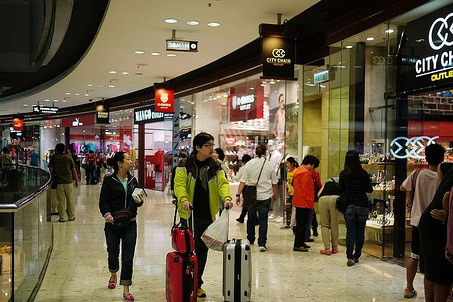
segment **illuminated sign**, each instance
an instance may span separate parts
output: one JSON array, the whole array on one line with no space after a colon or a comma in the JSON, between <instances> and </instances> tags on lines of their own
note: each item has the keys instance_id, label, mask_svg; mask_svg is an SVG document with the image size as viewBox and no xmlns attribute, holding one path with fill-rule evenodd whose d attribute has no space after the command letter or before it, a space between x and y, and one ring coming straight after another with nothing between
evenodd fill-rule
<instances>
[{"instance_id":1,"label":"illuminated sign","mask_svg":"<svg viewBox=\"0 0 453 302\"><path fill-rule=\"evenodd\" d=\"M105 105L97 105L96 108L96 123L104 124L108 124L109 122L109 107Z\"/></svg>"},{"instance_id":2,"label":"illuminated sign","mask_svg":"<svg viewBox=\"0 0 453 302\"><path fill-rule=\"evenodd\" d=\"M198 41L194 41L176 40L166 40L166 50L175 51L193 52L197 52L198 50Z\"/></svg>"},{"instance_id":3,"label":"illuminated sign","mask_svg":"<svg viewBox=\"0 0 453 302\"><path fill-rule=\"evenodd\" d=\"M295 40L291 38L281 37L276 37L264 36L262 39L262 54L263 74L263 78L284 79L294 79L295 48Z\"/></svg>"},{"instance_id":4,"label":"illuminated sign","mask_svg":"<svg viewBox=\"0 0 453 302\"><path fill-rule=\"evenodd\" d=\"M22 131L24 128L24 123L22 119L18 118L14 118L13 121L13 129L17 131Z\"/></svg>"},{"instance_id":5,"label":"illuminated sign","mask_svg":"<svg viewBox=\"0 0 453 302\"><path fill-rule=\"evenodd\" d=\"M404 159L408 158L419 159L424 159L425 157L421 155L425 148L425 142L427 146L436 142L434 141L440 137L438 136L431 137L425 136L418 136L410 138L406 137L398 137L392 140L390 144L390 152L395 158Z\"/></svg>"},{"instance_id":6,"label":"illuminated sign","mask_svg":"<svg viewBox=\"0 0 453 302\"><path fill-rule=\"evenodd\" d=\"M148 123L153 122L163 121L165 119L172 119L173 117L173 113L169 113L157 112L153 110L155 109L151 107L147 107L147 108L134 109L134 124Z\"/></svg>"},{"instance_id":7,"label":"illuminated sign","mask_svg":"<svg viewBox=\"0 0 453 302\"><path fill-rule=\"evenodd\" d=\"M247 110L251 109L253 102L254 104L255 99L254 95L246 95L241 97L233 96L232 99L232 106L233 110L239 109L241 111Z\"/></svg>"},{"instance_id":8,"label":"illuminated sign","mask_svg":"<svg viewBox=\"0 0 453 302\"><path fill-rule=\"evenodd\" d=\"M329 71L327 70L325 71L324 71L317 73L314 74L314 84L316 84L324 82L329 81Z\"/></svg>"},{"instance_id":9,"label":"illuminated sign","mask_svg":"<svg viewBox=\"0 0 453 302\"><path fill-rule=\"evenodd\" d=\"M163 112L170 113L174 112L174 91L172 90L160 89L156 89L155 92L155 101L156 99L155 107L155 111L158 112Z\"/></svg>"},{"instance_id":10,"label":"illuminated sign","mask_svg":"<svg viewBox=\"0 0 453 302\"><path fill-rule=\"evenodd\" d=\"M58 107L40 106L35 106L37 105L33 106L33 112L40 113L50 114L54 114L58 112L59 108Z\"/></svg>"}]
</instances>

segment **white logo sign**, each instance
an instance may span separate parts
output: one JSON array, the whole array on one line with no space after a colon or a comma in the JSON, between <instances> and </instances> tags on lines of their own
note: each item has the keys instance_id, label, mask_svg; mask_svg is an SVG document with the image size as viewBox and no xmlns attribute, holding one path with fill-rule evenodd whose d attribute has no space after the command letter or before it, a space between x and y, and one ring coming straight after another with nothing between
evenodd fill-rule
<instances>
[{"instance_id":1,"label":"white logo sign","mask_svg":"<svg viewBox=\"0 0 453 302\"><path fill-rule=\"evenodd\" d=\"M284 49L273 49L272 54L274 57L279 58L284 58L286 54Z\"/></svg>"},{"instance_id":2,"label":"white logo sign","mask_svg":"<svg viewBox=\"0 0 453 302\"><path fill-rule=\"evenodd\" d=\"M233 110L235 110L238 106L240 111L247 110L251 108L251 105L254 101L254 95L248 95L240 97L233 96L232 99L232 106Z\"/></svg>"},{"instance_id":3,"label":"white logo sign","mask_svg":"<svg viewBox=\"0 0 453 302\"><path fill-rule=\"evenodd\" d=\"M453 13L451 13L444 18L439 18L434 21L431 26L429 33L429 43L432 49L438 50L445 46L453 46Z\"/></svg>"},{"instance_id":4,"label":"white logo sign","mask_svg":"<svg viewBox=\"0 0 453 302\"><path fill-rule=\"evenodd\" d=\"M427 146L436 142L434 140L439 138L439 136L430 137L426 136L420 136L416 137L409 138L405 137L398 137L393 140L390 144L391 149L390 152L395 158L403 159L408 158L420 159L424 159L424 156L421 155L421 153L425 148L424 142L426 141L426 146Z\"/></svg>"},{"instance_id":5,"label":"white logo sign","mask_svg":"<svg viewBox=\"0 0 453 302\"><path fill-rule=\"evenodd\" d=\"M79 126L83 126L83 123L79 121L79 118L75 118L75 121L72 122L72 126L75 127Z\"/></svg>"}]
</instances>

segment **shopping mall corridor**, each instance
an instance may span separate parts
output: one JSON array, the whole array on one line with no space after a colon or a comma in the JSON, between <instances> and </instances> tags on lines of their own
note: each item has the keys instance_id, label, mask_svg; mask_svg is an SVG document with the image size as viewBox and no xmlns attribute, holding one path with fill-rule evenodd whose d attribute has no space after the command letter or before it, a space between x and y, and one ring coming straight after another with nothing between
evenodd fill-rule
<instances>
[{"instance_id":1,"label":"shopping mall corridor","mask_svg":"<svg viewBox=\"0 0 453 302\"><path fill-rule=\"evenodd\" d=\"M293 235L290 229L281 229L279 224L272 222L269 226L268 252L260 252L255 244L252 248L252 301L283 301L287 302L318 301L423 301L423 276L417 275L415 282L415 287L419 293L417 299L403 299L403 291L405 284L405 271L403 267L385 262L373 257L364 255L357 266L347 267L343 246L338 255L326 256L319 254L322 245L319 237L312 243L310 253L292 252ZM76 190L76 221L62 223L58 222L58 216L52 216L55 240L54 248L45 278L36 300L44 302L59 301L123 301L121 287L111 290L106 287L110 275L107 266L107 255L103 228L104 222L98 210L99 185L83 186ZM136 250L133 283L131 291L137 301L165 301L165 256L171 249L170 229L172 224L174 209L169 196L157 191L149 191L149 195L138 215L138 242ZM222 301L222 253L210 250L204 278L205 283L203 287L209 296L198 301ZM236 223L239 207L231 209L230 222L230 237L245 238L245 225Z\"/></svg>"}]
</instances>

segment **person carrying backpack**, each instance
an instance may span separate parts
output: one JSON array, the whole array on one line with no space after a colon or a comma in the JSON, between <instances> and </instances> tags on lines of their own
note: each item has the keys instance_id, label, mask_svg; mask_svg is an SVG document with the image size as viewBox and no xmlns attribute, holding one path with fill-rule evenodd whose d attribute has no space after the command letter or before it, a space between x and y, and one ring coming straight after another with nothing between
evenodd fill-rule
<instances>
[{"instance_id":1,"label":"person carrying backpack","mask_svg":"<svg viewBox=\"0 0 453 302\"><path fill-rule=\"evenodd\" d=\"M90 150L88 154L85 157L85 161L86 183L87 185L91 184L95 184L95 174L94 176L95 169L96 157L94 154L93 150Z\"/></svg>"}]
</instances>

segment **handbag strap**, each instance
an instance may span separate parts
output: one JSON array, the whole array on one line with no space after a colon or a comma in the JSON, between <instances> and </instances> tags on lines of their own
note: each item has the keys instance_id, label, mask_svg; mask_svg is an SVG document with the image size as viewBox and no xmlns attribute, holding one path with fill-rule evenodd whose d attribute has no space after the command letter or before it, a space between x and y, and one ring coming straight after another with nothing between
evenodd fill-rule
<instances>
[{"instance_id":1,"label":"handbag strap","mask_svg":"<svg viewBox=\"0 0 453 302\"><path fill-rule=\"evenodd\" d=\"M257 181L255 186L257 186L262 172L264 165L266 161L266 157L261 168Z\"/></svg>"}]
</instances>

